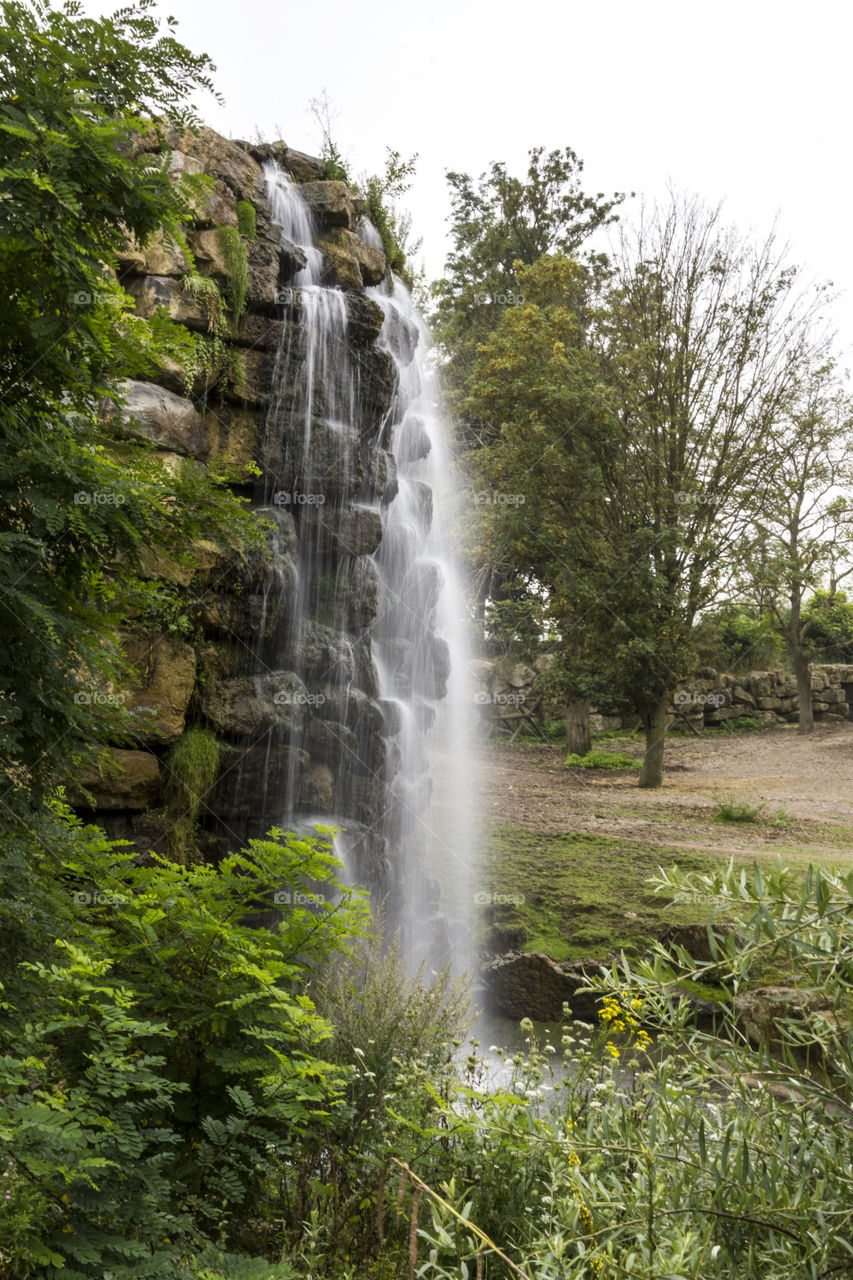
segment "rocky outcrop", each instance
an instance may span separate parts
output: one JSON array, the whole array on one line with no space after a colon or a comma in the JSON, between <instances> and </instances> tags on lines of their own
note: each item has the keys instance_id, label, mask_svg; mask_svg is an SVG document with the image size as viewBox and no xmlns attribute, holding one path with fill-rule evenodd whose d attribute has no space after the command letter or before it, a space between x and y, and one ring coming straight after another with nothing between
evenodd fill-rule
<instances>
[{"instance_id":1,"label":"rocky outcrop","mask_svg":"<svg viewBox=\"0 0 853 1280\"><path fill-rule=\"evenodd\" d=\"M281 820L284 793L296 795L299 815L346 824L354 866L374 881L389 874L386 845L376 828L394 755L387 742L391 717L378 701L378 682L369 633L381 606L374 559L382 537L381 507L393 501L399 481L389 441L398 388L396 360L379 343L385 312L364 290L382 282L388 269L383 251L358 236L365 205L341 182L328 180L321 161L281 144L257 145L226 139L209 129L179 131L162 125L136 144L174 177L208 175L207 189L193 193L183 242L155 234L144 246L130 241L117 262L119 278L139 318L165 317L182 340L154 368L122 384L102 412L115 436L148 444L171 473L188 464L226 470L268 528L268 554L252 556L200 537L188 556L173 560L163 548L148 548L144 571L149 580L180 587L187 617L153 630L141 619L130 623L123 645L135 674L118 694L138 726L140 750L115 747L100 770L91 770L73 802L111 821L113 830L134 840L141 851L162 842L173 750L189 727L213 733L221 746L217 780L203 799L202 820L224 851ZM322 391L309 362L305 296L293 279L306 265L306 251L284 238L272 219L262 167L272 157L297 181L314 216L328 283L342 292L346 321L328 360L330 375ZM434 650L428 697L443 690L448 668L446 645L426 635ZM239 317L231 311L233 273L245 255L245 302ZM349 417L339 411L349 392L349 369L358 398ZM424 438L413 431L408 453L426 450ZM418 338L414 332L401 338L410 360ZM305 411L309 386L315 395L307 426ZM298 583L302 591L298 626L294 607ZM435 585L425 580L421 589L426 603Z\"/></svg>"}]
</instances>

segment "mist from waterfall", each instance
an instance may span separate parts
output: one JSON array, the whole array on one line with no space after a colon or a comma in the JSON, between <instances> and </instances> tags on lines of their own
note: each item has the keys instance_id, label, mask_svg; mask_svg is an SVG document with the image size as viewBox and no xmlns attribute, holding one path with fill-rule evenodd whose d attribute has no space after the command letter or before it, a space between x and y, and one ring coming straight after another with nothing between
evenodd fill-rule
<instances>
[{"instance_id":1,"label":"mist from waterfall","mask_svg":"<svg viewBox=\"0 0 853 1280\"><path fill-rule=\"evenodd\" d=\"M265 471L274 478L263 509L281 514L282 492L275 489L277 472L288 476L287 509L298 530L297 581L288 598L286 623L276 631L263 660L271 667L292 669L323 702L314 719L294 713L286 746L292 763L279 807L281 824L302 829L312 820L339 827L338 848L352 879L366 863L383 868L368 887L384 900L387 925L399 930L405 957L412 972L423 962L431 971L448 960L459 970L470 965L473 901L471 877L476 829L470 762L475 727L464 597L449 545L449 525L459 493L435 379L430 365L428 332L404 284L388 275L382 285L363 291L385 314L376 347L392 357L398 383L388 415L370 428L363 415L360 374L347 342L348 294L323 283L323 258L309 208L281 168L271 163L264 168L274 221L282 229L282 240L305 261L282 294L283 332L265 438ZM313 748L332 737L339 764L331 799L314 814L301 763L303 747ZM372 617L361 617L352 604L353 581L377 603ZM376 459L391 454L397 482L376 483ZM377 757L371 707L382 708L381 759ZM322 645L326 670L308 671L306 656ZM376 248L379 234L362 218L358 234ZM364 555L371 521L376 521L376 544ZM330 562L329 546L353 552ZM305 503L294 502L297 486Z\"/></svg>"}]
</instances>

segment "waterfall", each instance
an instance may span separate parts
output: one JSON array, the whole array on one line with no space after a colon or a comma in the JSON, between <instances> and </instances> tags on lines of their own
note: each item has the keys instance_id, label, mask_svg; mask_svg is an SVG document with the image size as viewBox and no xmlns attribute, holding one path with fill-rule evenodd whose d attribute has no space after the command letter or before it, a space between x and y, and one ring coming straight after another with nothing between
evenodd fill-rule
<instances>
[{"instance_id":1,"label":"waterfall","mask_svg":"<svg viewBox=\"0 0 853 1280\"><path fill-rule=\"evenodd\" d=\"M270 777L284 779L280 794L267 794L257 823L303 830L316 822L335 827L346 874L384 901L388 925L399 929L409 966L467 962L473 898L469 879L474 833L468 753L472 742L474 705L468 680L464 600L447 545L447 525L454 498L453 470L432 369L427 331L404 285L388 275L382 285L361 292L341 290L324 278L325 258L309 208L281 168L271 162L264 168L273 221L298 269L279 297L283 323L262 450L264 481L258 504L281 527L295 570L284 578L276 625L263 627L257 657L265 670L295 674L285 731L274 750L286 753L286 769L270 769ZM376 326L369 342L352 326L365 321L358 306ZM376 248L376 228L362 218L358 234Z\"/></svg>"}]
</instances>

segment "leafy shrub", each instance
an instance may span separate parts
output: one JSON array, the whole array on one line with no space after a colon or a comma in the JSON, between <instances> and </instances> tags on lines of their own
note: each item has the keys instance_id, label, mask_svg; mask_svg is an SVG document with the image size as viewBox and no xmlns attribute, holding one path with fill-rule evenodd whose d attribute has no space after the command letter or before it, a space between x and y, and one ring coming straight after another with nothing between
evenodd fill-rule
<instances>
[{"instance_id":1,"label":"leafy shrub","mask_svg":"<svg viewBox=\"0 0 853 1280\"><path fill-rule=\"evenodd\" d=\"M677 962L662 946L646 963L615 965L592 983L601 993L599 1027L566 1021L560 1040L567 1071L561 1078L551 1069L559 1046L537 1044L528 1022L528 1053L514 1055L511 1081L501 1092L462 1085L433 1133L435 1146L412 1164L404 1208L422 1280L447 1280L487 1268L491 1277L521 1275L534 1280L585 1280L602 1275L645 1278L731 1276L743 1280L805 1280L850 1272L850 1205L853 1201L853 1031L842 1013L853 1005L853 877L811 870L798 882L783 868L767 876L756 867L751 877L731 870L710 876L661 873L654 888L670 898L720 901L726 915L750 919L742 935L709 929L712 960ZM731 994L744 991L768 962L792 972L791 987L763 1039L747 1040ZM714 968L726 992L713 1033L696 1028L691 1004L678 992L685 979L701 979ZM652 1053L643 1050L638 1024L653 1041Z\"/></svg>"},{"instance_id":2,"label":"leafy shrub","mask_svg":"<svg viewBox=\"0 0 853 1280\"><path fill-rule=\"evenodd\" d=\"M308 979L361 928L362 911L334 881L335 861L326 839L306 840L278 831L211 866L181 867L152 855L143 867L121 846L61 811L6 831L0 918L18 920L16 932L4 940L4 985L0 1016L0 1130L6 1154L11 1213L0 1222L0 1256L16 1261L9 1280L29 1273L80 1280L181 1275L177 1259L214 1238L224 1247L238 1237L248 1253L259 1253L259 1238L246 1239L247 1206L263 1202L274 1170L331 1121L342 1100L348 1071L322 1057L332 1031L307 994ZM280 891L308 890L323 892L314 908L290 907L275 930L249 926L246 918Z\"/></svg>"}]
</instances>

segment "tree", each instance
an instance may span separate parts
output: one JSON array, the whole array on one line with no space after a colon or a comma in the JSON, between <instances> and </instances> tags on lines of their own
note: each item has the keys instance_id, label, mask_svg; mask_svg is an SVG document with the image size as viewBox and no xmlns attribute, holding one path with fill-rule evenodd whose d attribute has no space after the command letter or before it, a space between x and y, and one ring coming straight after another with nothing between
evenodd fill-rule
<instances>
[{"instance_id":1,"label":"tree","mask_svg":"<svg viewBox=\"0 0 853 1280\"><path fill-rule=\"evenodd\" d=\"M26 804L92 740L127 733L128 726L114 717L104 724L92 699L80 702L79 690L117 678L122 664L114 639L117 622L143 603L152 590L140 571L143 556L151 545L179 555L197 533L217 527L249 532L235 498L191 465L172 476L134 444L118 442L104 427L104 403L117 400L116 381L145 371L162 347L166 323L137 319L112 269L130 233L141 243L158 230L179 239L197 186L173 182L165 157L145 153L144 144L158 132L150 120L165 113L174 124L194 123L188 94L210 87L208 57L192 54L174 39L171 18L162 37L149 0L143 0L101 20L86 19L72 0L56 10L45 3L5 0L0 6L0 75L4 87L0 109L0 271L4 300L0 322L0 705L0 767L17 786L16 797Z\"/></svg>"},{"instance_id":2,"label":"tree","mask_svg":"<svg viewBox=\"0 0 853 1280\"><path fill-rule=\"evenodd\" d=\"M542 147L531 148L525 180L509 175L505 163L496 162L476 180L466 173L448 172L446 177L451 188L451 232L453 247L447 258L446 275L432 287L435 299L434 330L444 355L443 379L455 409L461 412L464 444L473 448L492 439L498 427L487 418L478 419L465 399L479 344L498 326L507 307L517 304L524 296L518 268L534 264L544 253L577 256L595 231L616 221L614 211L624 196L588 195L581 186L583 162L570 147L548 152ZM591 270L602 267L602 258L587 253L586 260Z\"/></svg>"},{"instance_id":3,"label":"tree","mask_svg":"<svg viewBox=\"0 0 853 1280\"><path fill-rule=\"evenodd\" d=\"M647 739L640 786L660 787L670 696L696 663L695 619L725 590L749 522L744 497L765 479L764 445L791 404L814 343L812 321L821 300L796 291L797 275L770 238L758 248L722 224L720 211L674 195L664 207L645 212L636 231L623 234L612 280L604 287L595 315L578 303L578 266L563 258L545 259L520 274L528 301L508 311L492 338L483 344L472 381L472 406L480 416L501 424L499 439L481 453L482 477L497 489L523 496L510 517L488 520L489 536L548 587L553 615L564 641L563 666L576 690L614 692L641 717Z\"/></svg>"},{"instance_id":4,"label":"tree","mask_svg":"<svg viewBox=\"0 0 853 1280\"><path fill-rule=\"evenodd\" d=\"M758 594L787 644L797 681L800 733L812 732L814 727L808 640L823 617L832 615L841 584L853 571L853 507L850 496L853 485L853 402L840 386L835 368L831 364L818 368L806 378L798 398L767 440L766 480L752 495L751 510L755 533L746 550L744 559L752 590ZM807 597L813 593L810 608L806 608Z\"/></svg>"}]
</instances>

